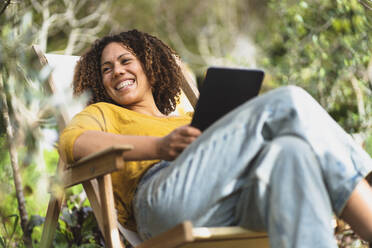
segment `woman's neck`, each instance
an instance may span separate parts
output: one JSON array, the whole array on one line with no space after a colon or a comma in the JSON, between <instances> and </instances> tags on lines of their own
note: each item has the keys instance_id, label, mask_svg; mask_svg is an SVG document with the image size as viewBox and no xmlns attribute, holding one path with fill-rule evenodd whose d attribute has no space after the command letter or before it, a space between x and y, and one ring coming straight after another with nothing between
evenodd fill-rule
<instances>
[{"instance_id":1,"label":"woman's neck","mask_svg":"<svg viewBox=\"0 0 372 248\"><path fill-rule=\"evenodd\" d=\"M153 105L147 106L138 105L128 106L124 106L128 109L136 112L139 113L151 116L158 117L165 117L167 116L162 113L161 112L154 103Z\"/></svg>"}]
</instances>

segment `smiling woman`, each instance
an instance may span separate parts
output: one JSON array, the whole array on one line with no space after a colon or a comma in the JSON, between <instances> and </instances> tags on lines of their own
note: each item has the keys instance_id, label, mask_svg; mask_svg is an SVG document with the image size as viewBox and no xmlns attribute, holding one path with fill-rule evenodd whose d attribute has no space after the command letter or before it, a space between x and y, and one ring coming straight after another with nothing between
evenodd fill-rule
<instances>
[{"instance_id":1,"label":"smiling woman","mask_svg":"<svg viewBox=\"0 0 372 248\"><path fill-rule=\"evenodd\" d=\"M124 32L119 35L107 36L97 41L90 51L83 55L78 63L74 77L74 94L79 95L88 90L92 96L89 104L100 102L108 102L114 104L120 105L111 98L106 92L103 83L104 77L102 63L105 62L101 56L106 46L112 43L116 43L116 45L111 44L110 47L116 48L110 52L112 53L117 49L125 49L120 52L125 53L132 59L136 59L139 63L147 79L151 86L154 99L157 107L162 114L166 115L174 111L179 96L181 91L180 88L181 82L186 80L183 75L180 68L177 63L178 57L174 51L156 37L134 30L129 32ZM115 65L111 61L111 66ZM118 57L114 59L117 62ZM129 62L124 60L121 62Z\"/></svg>"},{"instance_id":2,"label":"smiling woman","mask_svg":"<svg viewBox=\"0 0 372 248\"><path fill-rule=\"evenodd\" d=\"M175 107L180 90L180 83L185 79L177 62L175 52L158 39L148 34L133 30L102 38L95 42L90 50L80 58L75 74L74 90L77 95L85 91L91 91L91 100L86 108L78 114L61 134L59 147L62 158L71 162L114 145L130 144L135 148L125 153L126 162L123 169L112 174L113 189L119 221L129 229L137 230L143 239L148 239L186 220L192 221L193 226L227 226L236 225L255 230L266 230L269 234L271 247L337 247L330 221L334 213L343 218L366 240L372 241L372 190L364 178L372 169L372 160L366 152L352 140L310 95L299 87L291 86L273 90L247 102L226 115L203 132L188 125L191 119L189 115L173 116L168 115ZM317 235L307 235L316 230Z\"/></svg>"},{"instance_id":3,"label":"smiling woman","mask_svg":"<svg viewBox=\"0 0 372 248\"><path fill-rule=\"evenodd\" d=\"M134 54L122 44L114 42L107 45L102 52L101 63L101 69L103 84L107 93L112 100L118 104L131 110L141 113L160 117L165 115L160 112L156 106L152 91L152 86L147 79L140 62Z\"/></svg>"}]
</instances>

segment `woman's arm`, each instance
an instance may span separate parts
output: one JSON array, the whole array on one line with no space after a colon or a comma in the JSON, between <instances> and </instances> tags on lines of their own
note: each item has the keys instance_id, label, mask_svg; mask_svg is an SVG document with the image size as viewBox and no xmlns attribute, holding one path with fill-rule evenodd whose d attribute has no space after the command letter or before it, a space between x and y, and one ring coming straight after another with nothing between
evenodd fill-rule
<instances>
[{"instance_id":1,"label":"woman's arm","mask_svg":"<svg viewBox=\"0 0 372 248\"><path fill-rule=\"evenodd\" d=\"M176 129L166 136L162 137L142 136L135 136L121 135L98 131L89 130L80 135L76 140L73 147L73 155L75 160L78 160L92 153L97 152L114 145L127 144L133 145L134 149L131 150L125 153L125 158L130 161L137 160L151 160L155 159L170 160L174 159L191 143L202 133L199 130L190 126L183 126Z\"/></svg>"}]
</instances>

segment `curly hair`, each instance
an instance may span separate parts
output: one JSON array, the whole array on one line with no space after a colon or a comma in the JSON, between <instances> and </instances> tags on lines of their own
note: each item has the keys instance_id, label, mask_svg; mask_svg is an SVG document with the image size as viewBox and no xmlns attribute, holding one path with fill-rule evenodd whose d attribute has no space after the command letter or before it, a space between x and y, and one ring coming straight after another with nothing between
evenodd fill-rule
<instances>
[{"instance_id":1,"label":"curly hair","mask_svg":"<svg viewBox=\"0 0 372 248\"><path fill-rule=\"evenodd\" d=\"M77 96L87 91L91 93L88 105L99 102L106 102L118 105L105 93L105 89L103 85L101 71L101 66L100 62L103 49L110 43L115 42L121 43L132 52L139 60L141 64L149 82L152 86L152 91L157 108L166 115L174 111L181 91L181 83L186 80L177 61L179 57L174 50L157 38L146 33L135 30L128 31L113 35L109 35L95 41L90 49L80 58L75 69L73 84L74 95Z\"/></svg>"}]
</instances>

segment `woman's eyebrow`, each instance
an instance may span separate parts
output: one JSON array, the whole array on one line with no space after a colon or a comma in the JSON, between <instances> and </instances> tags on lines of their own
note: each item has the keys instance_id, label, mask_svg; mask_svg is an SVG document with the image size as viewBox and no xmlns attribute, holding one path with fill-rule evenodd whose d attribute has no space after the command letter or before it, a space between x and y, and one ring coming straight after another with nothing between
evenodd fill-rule
<instances>
[{"instance_id":1,"label":"woman's eyebrow","mask_svg":"<svg viewBox=\"0 0 372 248\"><path fill-rule=\"evenodd\" d=\"M129 55L131 54L127 52L127 53L120 54L117 58L117 60L120 60L121 57L128 55ZM105 61L105 62L101 64L101 67L107 64L109 65L112 63L109 61Z\"/></svg>"}]
</instances>

